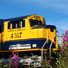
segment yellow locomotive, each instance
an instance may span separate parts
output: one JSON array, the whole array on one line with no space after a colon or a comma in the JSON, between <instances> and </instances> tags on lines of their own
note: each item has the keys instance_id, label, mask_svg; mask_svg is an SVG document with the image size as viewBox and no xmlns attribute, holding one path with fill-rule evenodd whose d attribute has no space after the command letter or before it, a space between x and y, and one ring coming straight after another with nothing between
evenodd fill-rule
<instances>
[{"instance_id":1,"label":"yellow locomotive","mask_svg":"<svg viewBox=\"0 0 68 68\"><path fill-rule=\"evenodd\" d=\"M25 16L16 18L6 19L3 20L3 19L0 20L1 24L1 30L0 37L1 35L0 39L0 43L1 43L0 49L1 51L10 52L13 50L13 51L17 50L18 51L28 51L41 50L42 47L45 41L48 39L48 43L45 45L44 50L45 52L50 46L51 41L52 43L53 41L51 49L52 48L53 50L57 50L58 49L58 45L56 33L56 27L52 25L46 25L46 24L43 17L38 15L28 15L30 16ZM53 37L54 39L52 42ZM55 35L55 39L54 37Z\"/></svg>"},{"instance_id":2,"label":"yellow locomotive","mask_svg":"<svg viewBox=\"0 0 68 68\"><path fill-rule=\"evenodd\" d=\"M19 17L15 18L7 19L0 19L0 24L1 22L0 29L0 52L25 52L23 53L30 52L36 54L37 54L37 51L39 55L39 51L44 50L42 51L46 51L50 48L53 50L58 50L58 45L56 33L56 27L53 25L46 25L46 22L45 22L43 17L38 15L33 14L33 15Z\"/></svg>"}]
</instances>

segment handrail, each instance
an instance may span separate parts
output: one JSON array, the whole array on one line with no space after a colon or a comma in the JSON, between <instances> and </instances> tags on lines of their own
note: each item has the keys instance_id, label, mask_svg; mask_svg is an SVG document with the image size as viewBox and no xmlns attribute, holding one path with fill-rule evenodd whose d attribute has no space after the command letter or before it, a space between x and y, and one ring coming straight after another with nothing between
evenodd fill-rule
<instances>
[{"instance_id":1,"label":"handrail","mask_svg":"<svg viewBox=\"0 0 68 68\"><path fill-rule=\"evenodd\" d=\"M56 36L57 35L55 35L52 40L51 44L50 45L49 52L51 57L51 49L53 41Z\"/></svg>"},{"instance_id":2,"label":"handrail","mask_svg":"<svg viewBox=\"0 0 68 68\"><path fill-rule=\"evenodd\" d=\"M46 40L42 48L42 58L43 56L43 49L48 40Z\"/></svg>"},{"instance_id":3,"label":"handrail","mask_svg":"<svg viewBox=\"0 0 68 68\"><path fill-rule=\"evenodd\" d=\"M43 49L48 40L49 39L47 39L42 47L42 49Z\"/></svg>"},{"instance_id":4,"label":"handrail","mask_svg":"<svg viewBox=\"0 0 68 68\"><path fill-rule=\"evenodd\" d=\"M45 45L48 41L48 28L47 31L47 39L44 43L42 47L42 53L41 51L42 55L42 59L43 57L43 49Z\"/></svg>"}]
</instances>

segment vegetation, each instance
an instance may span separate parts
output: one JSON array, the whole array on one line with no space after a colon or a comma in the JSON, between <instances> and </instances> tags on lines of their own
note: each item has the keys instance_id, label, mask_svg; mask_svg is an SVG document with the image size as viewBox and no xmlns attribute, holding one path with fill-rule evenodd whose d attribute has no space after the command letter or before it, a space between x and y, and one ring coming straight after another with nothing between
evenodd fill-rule
<instances>
[{"instance_id":1,"label":"vegetation","mask_svg":"<svg viewBox=\"0 0 68 68\"><path fill-rule=\"evenodd\" d=\"M52 54L54 55L51 55L50 60L47 60L47 56L46 55L44 66L45 64L44 68L68 68L68 29L63 36L63 44L62 45L64 46L59 46L58 51L58 52L53 51Z\"/></svg>"},{"instance_id":2,"label":"vegetation","mask_svg":"<svg viewBox=\"0 0 68 68\"><path fill-rule=\"evenodd\" d=\"M58 56L60 57L55 59L57 59L57 63L55 64L57 64L57 68L68 68L68 31L66 31L64 36L63 37L63 45L61 49L63 50L59 51Z\"/></svg>"},{"instance_id":3,"label":"vegetation","mask_svg":"<svg viewBox=\"0 0 68 68\"><path fill-rule=\"evenodd\" d=\"M66 31L64 36L63 37L63 46L61 47L60 45L59 48L58 52L53 51L52 54L54 55L50 55L52 56L48 59L48 58L45 54L45 59L43 60L41 64L43 68L68 68L68 31ZM5 62L4 66L2 63L3 59L4 59L3 57L1 61L0 59L0 68L11 68L11 65L15 64L14 65L14 67L12 68L16 67L14 68L18 68L18 62L19 64L18 57L18 53L16 54L13 53L13 56L11 60L10 59L9 57L9 62L10 64L6 64ZM12 61L14 57L15 61L15 62ZM37 66L33 67L33 68L37 68L35 67Z\"/></svg>"}]
</instances>

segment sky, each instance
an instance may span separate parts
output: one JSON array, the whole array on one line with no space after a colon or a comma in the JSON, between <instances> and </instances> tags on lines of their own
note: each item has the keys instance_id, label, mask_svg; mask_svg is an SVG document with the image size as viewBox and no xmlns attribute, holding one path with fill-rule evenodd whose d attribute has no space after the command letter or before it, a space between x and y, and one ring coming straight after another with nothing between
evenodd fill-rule
<instances>
[{"instance_id":1,"label":"sky","mask_svg":"<svg viewBox=\"0 0 68 68\"><path fill-rule=\"evenodd\" d=\"M44 17L47 25L55 25L57 29L57 30L59 33L59 35L62 35L62 33L65 33L68 27L68 0L0 0L0 19L4 19L16 17L29 15L34 14L36 14Z\"/></svg>"}]
</instances>

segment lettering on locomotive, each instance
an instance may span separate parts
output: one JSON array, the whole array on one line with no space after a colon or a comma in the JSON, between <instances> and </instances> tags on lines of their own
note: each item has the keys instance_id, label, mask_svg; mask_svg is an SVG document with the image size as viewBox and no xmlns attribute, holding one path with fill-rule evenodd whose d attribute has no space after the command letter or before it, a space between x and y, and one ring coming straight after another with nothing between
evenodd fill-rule
<instances>
[{"instance_id":1,"label":"lettering on locomotive","mask_svg":"<svg viewBox=\"0 0 68 68\"><path fill-rule=\"evenodd\" d=\"M22 32L18 32L20 33L13 33L11 34L11 38L21 38L21 36Z\"/></svg>"}]
</instances>

